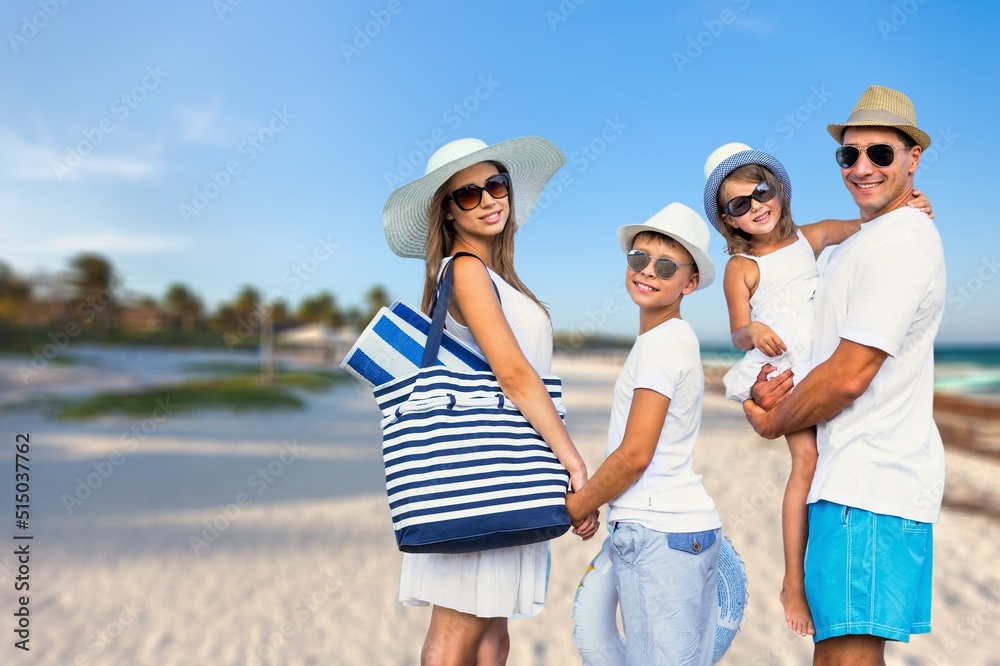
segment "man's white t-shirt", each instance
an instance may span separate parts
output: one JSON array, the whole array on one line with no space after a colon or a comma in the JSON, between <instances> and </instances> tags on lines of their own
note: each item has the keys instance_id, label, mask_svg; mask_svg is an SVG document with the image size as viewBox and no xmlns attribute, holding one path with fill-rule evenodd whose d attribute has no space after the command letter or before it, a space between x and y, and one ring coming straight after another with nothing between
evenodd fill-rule
<instances>
[{"instance_id":1,"label":"man's white t-shirt","mask_svg":"<svg viewBox=\"0 0 1000 666\"><path fill-rule=\"evenodd\" d=\"M946 290L943 248L937 228L925 214L904 206L870 221L832 253L815 294L816 326L814 333L813 366L830 358L842 339L884 351L889 355L864 394L833 418L817 426L818 463L807 502L823 500L915 521L935 523L939 518L945 471L942 441L933 418L933 344L942 317Z\"/></svg>"},{"instance_id":2,"label":"man's white t-shirt","mask_svg":"<svg viewBox=\"0 0 1000 666\"><path fill-rule=\"evenodd\" d=\"M638 336L617 379L614 390L607 450L608 456L621 445L635 389L642 388L653 390L669 398L670 402L654 455L647 469L633 485L609 503L609 524L621 521L639 523L650 529L670 533L703 531L721 527L721 520L713 500L702 485L702 477L692 470L694 449L701 421L704 380L698 340L688 323L680 319L671 319Z\"/></svg>"}]
</instances>

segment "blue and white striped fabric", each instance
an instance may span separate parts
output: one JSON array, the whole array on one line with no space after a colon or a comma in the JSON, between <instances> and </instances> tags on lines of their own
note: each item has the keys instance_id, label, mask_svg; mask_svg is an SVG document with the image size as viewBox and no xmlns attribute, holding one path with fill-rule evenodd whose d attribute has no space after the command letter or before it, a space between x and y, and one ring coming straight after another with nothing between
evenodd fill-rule
<instances>
[{"instance_id":1,"label":"blue and white striped fabric","mask_svg":"<svg viewBox=\"0 0 1000 666\"><path fill-rule=\"evenodd\" d=\"M374 394L382 414L383 452L390 511L399 549L405 552L462 552L520 545L552 539L566 532L571 525L564 505L570 477L546 443L506 397L491 372L458 372L434 365L376 388ZM558 412L563 417L561 381L556 377L542 377Z\"/></svg>"},{"instance_id":2,"label":"blue and white striped fabric","mask_svg":"<svg viewBox=\"0 0 1000 666\"><path fill-rule=\"evenodd\" d=\"M398 378L414 374L419 368L432 321L424 314L397 299L389 308L382 308L369 324L339 366L370 385L376 387ZM481 355L445 331L438 354L438 364L460 371L489 371L489 365Z\"/></svg>"}]
</instances>

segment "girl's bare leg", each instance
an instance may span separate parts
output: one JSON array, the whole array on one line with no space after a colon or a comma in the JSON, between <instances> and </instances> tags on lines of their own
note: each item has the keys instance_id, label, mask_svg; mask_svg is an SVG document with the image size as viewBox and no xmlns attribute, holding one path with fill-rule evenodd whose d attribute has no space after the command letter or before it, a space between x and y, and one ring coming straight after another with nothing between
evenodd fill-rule
<instances>
[{"instance_id":1,"label":"girl's bare leg","mask_svg":"<svg viewBox=\"0 0 1000 666\"><path fill-rule=\"evenodd\" d=\"M809 428L786 435L792 459L792 465L782 504L782 529L785 571L780 599L784 608L786 622L789 628L803 636L815 633L804 590L804 561L808 529L806 501L815 470L817 457L815 428Z\"/></svg>"}]
</instances>

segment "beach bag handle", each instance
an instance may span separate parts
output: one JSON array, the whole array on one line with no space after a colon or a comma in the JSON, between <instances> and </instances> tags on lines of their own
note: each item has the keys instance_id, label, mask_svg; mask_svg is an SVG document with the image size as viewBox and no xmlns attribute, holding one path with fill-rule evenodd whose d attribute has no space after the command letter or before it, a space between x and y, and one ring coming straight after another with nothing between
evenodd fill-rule
<instances>
[{"instance_id":1,"label":"beach bag handle","mask_svg":"<svg viewBox=\"0 0 1000 666\"><path fill-rule=\"evenodd\" d=\"M438 284L431 307L431 323L420 368L430 367L437 364L439 350L443 336L445 321L448 309L453 281L452 269L456 258L463 256L471 256L482 262L476 255L466 252L459 252L454 254L446 266ZM502 301L498 289L491 279L497 298Z\"/></svg>"}]
</instances>

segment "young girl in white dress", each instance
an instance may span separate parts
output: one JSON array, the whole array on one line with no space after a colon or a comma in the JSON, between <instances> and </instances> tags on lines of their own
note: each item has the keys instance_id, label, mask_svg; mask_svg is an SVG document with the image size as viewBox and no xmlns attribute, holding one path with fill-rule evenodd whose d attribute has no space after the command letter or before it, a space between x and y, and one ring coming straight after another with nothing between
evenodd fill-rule
<instances>
[{"instance_id":1,"label":"young girl in white dress","mask_svg":"<svg viewBox=\"0 0 1000 666\"><path fill-rule=\"evenodd\" d=\"M838 244L860 229L860 220L826 220L797 228L790 211L791 187L785 167L771 155L734 142L720 147L708 157L705 168L707 181L704 196L706 215L725 239L731 257L726 266L723 285L728 308L733 345L747 354L723 377L727 398L741 402L750 398L750 391L764 365L771 365L780 372L792 368L793 378L805 377L811 366L811 346L814 318L813 297L819 277L816 259L826 247ZM782 529L785 571L781 595L787 626L801 635L815 633L804 590L804 561L807 532L807 498L817 459L815 427L786 435L793 462L782 503ZM916 189L910 205L930 213L930 204Z\"/></svg>"},{"instance_id":2,"label":"young girl in white dress","mask_svg":"<svg viewBox=\"0 0 1000 666\"><path fill-rule=\"evenodd\" d=\"M445 329L484 355L505 393L549 445L568 472L573 489L587 483L586 465L570 438L539 376L551 373L552 333L548 311L518 278L513 265L513 242L518 223L525 221L547 181L565 161L560 151L546 140L529 136L490 146L472 138L447 143L430 157L426 175L392 193L382 214L388 242L396 255L426 258L423 310L429 312L439 274L458 251L475 255L454 258L452 294ZM550 545L543 543L458 554L403 553L399 598L404 605L433 605L431 620L421 655L421 664L504 664L509 648L507 618L534 615L545 601ZM590 539L598 528L597 512L574 526L574 533Z\"/></svg>"}]
</instances>

